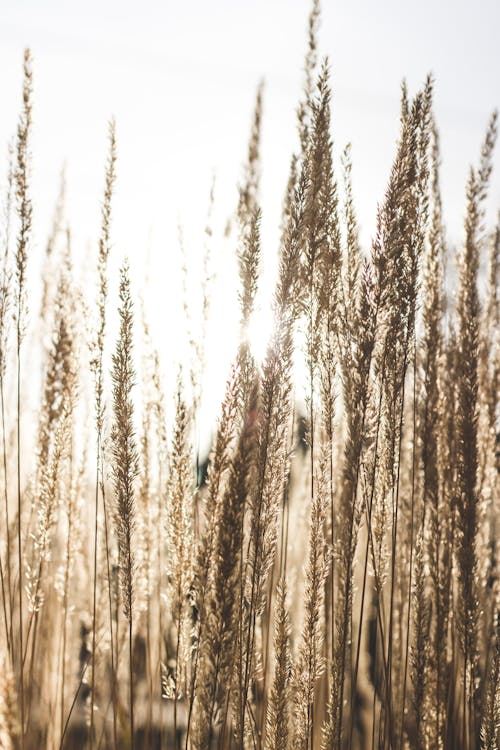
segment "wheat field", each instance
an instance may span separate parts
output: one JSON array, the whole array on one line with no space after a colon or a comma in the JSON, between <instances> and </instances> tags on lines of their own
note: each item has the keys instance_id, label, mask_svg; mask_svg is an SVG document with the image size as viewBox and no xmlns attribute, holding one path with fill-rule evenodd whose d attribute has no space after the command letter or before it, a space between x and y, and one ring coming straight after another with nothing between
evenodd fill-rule
<instances>
[{"instance_id":1,"label":"wheat field","mask_svg":"<svg viewBox=\"0 0 500 750\"><path fill-rule=\"evenodd\" d=\"M353 186L350 148L335 152L330 65L318 48L319 1L314 0L308 21L303 91L296 112L297 141L283 195L272 319L263 358L256 357L250 336L262 266L260 183L264 88L258 87L237 205L230 208L238 270L239 333L208 455L199 445L203 372L211 356L203 336L211 307L208 248L203 262L202 319L192 333L185 362L163 361L128 263L112 274L114 199L119 159L119 123L110 120L103 192L95 191L102 218L90 284L75 274L63 183L45 250L33 236L32 153L34 62L28 48L24 54L21 104L16 135L2 182L0 317L1 498L0 525L0 750L346 750L496 750L500 749L499 414L500 352L500 216L493 227L486 220L498 116L493 112L464 187L464 226L458 253L448 247L440 186L440 147L430 75L413 95L402 85L398 137L368 248L361 245ZM35 255L43 255L40 274L33 282L29 272ZM165 391L164 367L173 371L174 392ZM118 294L116 326L110 305Z\"/></svg>"}]
</instances>

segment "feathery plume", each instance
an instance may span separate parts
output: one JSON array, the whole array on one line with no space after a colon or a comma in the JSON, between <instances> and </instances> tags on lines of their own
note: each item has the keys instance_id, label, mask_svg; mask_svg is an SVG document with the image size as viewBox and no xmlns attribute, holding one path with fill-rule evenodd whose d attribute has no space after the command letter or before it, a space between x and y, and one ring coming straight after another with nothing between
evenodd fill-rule
<instances>
[{"instance_id":1,"label":"feathery plume","mask_svg":"<svg viewBox=\"0 0 500 750\"><path fill-rule=\"evenodd\" d=\"M112 358L113 404L114 417L111 438L112 469L113 473L115 497L114 519L118 546L118 558L122 606L129 628L129 638L130 744L134 748L133 633L134 565L133 537L135 525L135 483L138 473L138 458L133 417L134 409L132 398L132 389L135 383L135 373L132 356L133 352L133 304L131 296L128 264L124 263L120 271L119 306L120 328L115 350Z\"/></svg>"},{"instance_id":2,"label":"feathery plume","mask_svg":"<svg viewBox=\"0 0 500 750\"><path fill-rule=\"evenodd\" d=\"M183 695L182 677L184 664L183 652L188 650L189 593L192 582L193 514L194 479L190 438L191 421L187 407L183 399L181 380L179 376L177 388L175 425L170 455L170 475L168 485L167 530L167 566L168 596L173 622L176 629L176 640L174 686L174 732L177 728L177 699Z\"/></svg>"},{"instance_id":3,"label":"feathery plume","mask_svg":"<svg viewBox=\"0 0 500 750\"><path fill-rule=\"evenodd\" d=\"M21 447L21 346L25 329L26 303L26 278L28 258L31 240L32 222L32 205L30 193L30 137L32 121L32 62L30 49L26 48L24 55L23 105L17 129L17 159L15 175L17 214L19 219L19 226L15 258L16 283L17 281L15 316L17 340L17 523L18 569L19 578L18 587L19 627L19 696L21 711L21 750L24 748L24 713L23 632L22 528Z\"/></svg>"}]
</instances>

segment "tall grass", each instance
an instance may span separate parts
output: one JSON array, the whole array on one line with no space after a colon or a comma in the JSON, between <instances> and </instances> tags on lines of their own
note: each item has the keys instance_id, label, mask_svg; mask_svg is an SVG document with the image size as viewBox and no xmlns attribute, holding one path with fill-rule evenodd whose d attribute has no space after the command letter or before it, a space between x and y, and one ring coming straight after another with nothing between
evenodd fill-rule
<instances>
[{"instance_id":1,"label":"tall grass","mask_svg":"<svg viewBox=\"0 0 500 750\"><path fill-rule=\"evenodd\" d=\"M295 749L467 750L500 748L500 600L498 567L500 323L499 278L500 226L486 227L486 209L497 127L494 113L465 188L464 237L455 264L447 245L440 187L440 150L430 77L412 97L403 84L399 134L369 249L360 244L350 146L338 152L332 133L332 94L328 61L318 64L319 3L314 2L309 20L304 87L296 116L297 142L284 195L271 328L262 362L253 353L250 332L258 295L262 257L260 179L264 88L259 85L237 205L230 208L238 229L234 248L239 269L240 331L204 474L199 438L207 351L202 347L210 310L208 250L204 263L202 331L190 331L195 362L178 362L175 394L164 393L160 358L145 313L140 327L134 313L140 293L126 263L117 280L108 273L117 154L115 124L111 122L97 263L97 303L91 315L92 292L79 288L72 269L71 233L65 218L63 181L42 272L42 327L28 315L28 262L33 251L30 163L32 61L25 52L23 94L15 153L11 150L5 187L0 278L0 385L2 436L2 523L0 527L0 748L30 750L74 748ZM34 381L24 366L24 353L36 354L42 365L41 393L32 431L24 395ZM108 352L108 285L119 295L116 347ZM303 380L294 365L301 357L305 364Z\"/></svg>"}]
</instances>

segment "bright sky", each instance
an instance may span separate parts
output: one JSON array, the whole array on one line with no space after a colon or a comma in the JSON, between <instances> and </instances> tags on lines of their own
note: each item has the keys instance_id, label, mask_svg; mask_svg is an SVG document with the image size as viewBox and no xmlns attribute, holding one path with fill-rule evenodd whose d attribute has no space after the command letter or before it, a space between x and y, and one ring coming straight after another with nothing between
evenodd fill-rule
<instances>
[{"instance_id":1,"label":"bright sky","mask_svg":"<svg viewBox=\"0 0 500 750\"><path fill-rule=\"evenodd\" d=\"M112 114L117 117L118 177L113 229L115 265L128 254L138 288L149 269L148 310L166 353L175 352L180 322L177 224L183 224L189 261L202 256L203 232L212 175L216 174L216 213L220 229L234 209L257 83L265 78L262 193L265 270L271 268L289 159L296 142L294 114L301 88L309 2L305 0L141 0L0 0L0 146L3 150L15 129L20 101L22 52L28 44L33 51L35 97L34 140L35 255L43 252L63 161L67 162L69 210L75 251L91 268L94 262L106 145L107 121ZM354 191L365 244L369 242L389 172L398 125L400 82L406 76L412 93L430 70L436 77L435 108L442 139L444 205L450 240L460 242L464 210L464 189L469 163L476 162L488 117L500 103L499 0L411 0L324 0L319 52L329 55L333 76L333 134L337 157L347 141L352 141ZM227 326L223 336L219 325L212 342L222 360L228 354L234 332L230 284L225 284L216 291L215 307ZM213 236L217 268L230 267L234 242L223 243L218 232ZM500 159L497 152L490 204L491 216L500 205Z\"/></svg>"}]
</instances>

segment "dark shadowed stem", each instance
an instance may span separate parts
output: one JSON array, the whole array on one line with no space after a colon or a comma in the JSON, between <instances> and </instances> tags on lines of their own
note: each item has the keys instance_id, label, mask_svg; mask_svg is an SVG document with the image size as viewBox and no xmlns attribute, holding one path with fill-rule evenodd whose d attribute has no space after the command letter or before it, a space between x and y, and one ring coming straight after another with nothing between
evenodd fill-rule
<instances>
[{"instance_id":1,"label":"dark shadowed stem","mask_svg":"<svg viewBox=\"0 0 500 750\"><path fill-rule=\"evenodd\" d=\"M377 627L375 630L375 639L373 661L373 691L372 714L372 723L371 746L371 750L375 750L375 741L376 719L376 687L377 671L376 673L377 665L377 646L378 648Z\"/></svg>"},{"instance_id":2,"label":"dark shadowed stem","mask_svg":"<svg viewBox=\"0 0 500 750\"><path fill-rule=\"evenodd\" d=\"M85 675L91 661L92 655L90 654L87 659L81 673L78 685L65 721L64 728L61 738L58 750L63 750L64 742L71 718L72 714L78 698L81 689L85 679Z\"/></svg>"},{"instance_id":3,"label":"dark shadowed stem","mask_svg":"<svg viewBox=\"0 0 500 750\"><path fill-rule=\"evenodd\" d=\"M412 427L412 461L411 484L411 507L410 530L410 547L409 570L408 597L408 605L406 629L406 639L402 704L401 723L400 748L402 750L403 746L405 715L406 699L407 679L409 656L410 624L411 608L412 586L413 548L414 526L415 483L417 453L416 448L417 398L416 389L416 338L414 334L413 371L413 404ZM437 698L437 711L439 717L439 692Z\"/></svg>"},{"instance_id":4,"label":"dark shadowed stem","mask_svg":"<svg viewBox=\"0 0 500 750\"><path fill-rule=\"evenodd\" d=\"M312 352L310 352L310 371L309 375L310 379L310 411L309 418L310 440L310 507L314 508L314 412L314 374L312 360ZM306 750L308 750L310 737L310 749L314 750L314 718L313 703L309 698L308 703L307 725L306 732ZM311 284L310 331L311 337L313 334L313 322L312 315L313 311L312 304L312 282ZM309 675L311 674L312 668L311 660L313 656L309 648ZM313 640L313 648L315 653L315 640Z\"/></svg>"},{"instance_id":5,"label":"dark shadowed stem","mask_svg":"<svg viewBox=\"0 0 500 750\"><path fill-rule=\"evenodd\" d=\"M153 695L153 671L151 653L151 620L150 599L148 595L146 613L146 637L147 657L146 661L147 669L148 699L147 725L146 736L146 741L150 742L152 727ZM149 586L149 573L148 575L148 588Z\"/></svg>"},{"instance_id":6,"label":"dark shadowed stem","mask_svg":"<svg viewBox=\"0 0 500 750\"><path fill-rule=\"evenodd\" d=\"M114 656L113 625L113 614L111 582L111 573L109 551L110 547L108 539L108 534L107 511L104 483L102 481L101 486L101 490L103 505L106 557L108 587L108 600L110 627L111 659L112 683L113 728L114 749L117 750L118 746L117 729L117 680L118 658L118 640L116 636L116 661Z\"/></svg>"},{"instance_id":7,"label":"dark shadowed stem","mask_svg":"<svg viewBox=\"0 0 500 750\"><path fill-rule=\"evenodd\" d=\"M94 526L93 572L93 593L92 616L92 638L91 661L90 726L89 734L90 748L93 748L94 728L94 709L95 687L95 667L96 645L96 627L97 605L97 564L98 542L98 521L99 499L99 483L100 453L101 435L98 427L97 444L97 459L95 489Z\"/></svg>"},{"instance_id":8,"label":"dark shadowed stem","mask_svg":"<svg viewBox=\"0 0 500 750\"><path fill-rule=\"evenodd\" d=\"M27 695L28 699L25 713L26 727L26 732L28 733L31 717L33 691L35 684L34 674L37 640L38 627L40 615L40 611L37 610L34 617L34 621L30 619L30 626L32 621L34 622L32 639L31 644L31 655L29 665L29 677L26 688ZM25 653L23 661L23 670L24 668L29 648L29 627L28 632L25 642ZM38 572L38 581L41 580L42 569L42 565L40 564ZM38 596L38 587L36 597Z\"/></svg>"},{"instance_id":9,"label":"dark shadowed stem","mask_svg":"<svg viewBox=\"0 0 500 750\"><path fill-rule=\"evenodd\" d=\"M130 722L131 750L134 750L134 704L133 655L133 632L132 609L132 597L130 589L128 594L129 604L129 679L130 683L129 687L130 715ZM130 569L131 562L130 557L130 542L128 546L129 552L129 559L128 564Z\"/></svg>"},{"instance_id":10,"label":"dark shadowed stem","mask_svg":"<svg viewBox=\"0 0 500 750\"><path fill-rule=\"evenodd\" d=\"M185 750L188 750L189 744L189 738L191 726L194 703L195 695L195 685L197 677L197 673L199 657L199 640L194 659L194 664L191 675L190 686L189 703L187 723L185 743ZM200 625L197 626L200 630ZM198 634L201 632L198 629ZM161 644L161 637L160 642Z\"/></svg>"},{"instance_id":11,"label":"dark shadowed stem","mask_svg":"<svg viewBox=\"0 0 500 750\"><path fill-rule=\"evenodd\" d=\"M24 750L25 716L24 697L23 642L23 599L22 594L23 590L22 561L22 511L21 488L21 323L20 319L22 306L21 292L20 291L18 302L17 331L17 452L17 528L19 581L18 588L19 612L19 664L20 704L21 725L20 738L21 750Z\"/></svg>"},{"instance_id":12,"label":"dark shadowed stem","mask_svg":"<svg viewBox=\"0 0 500 750\"><path fill-rule=\"evenodd\" d=\"M61 722L60 731L62 736L64 729L64 714L65 692L65 673L67 646L67 631L68 609L68 598L69 568L70 544L72 520L70 512L68 520L68 533L66 545L66 557L63 602L63 632L61 664L61 682L60 695L61 717Z\"/></svg>"},{"instance_id":13,"label":"dark shadowed stem","mask_svg":"<svg viewBox=\"0 0 500 750\"><path fill-rule=\"evenodd\" d=\"M12 669L14 665L13 640L13 602L11 578L11 572L12 568L11 559L10 524L8 502L8 481L7 458L6 433L4 390L4 382L3 373L0 372L0 398L1 410L2 432L3 464L5 516L6 540L7 587L9 606L9 617L8 646Z\"/></svg>"},{"instance_id":14,"label":"dark shadowed stem","mask_svg":"<svg viewBox=\"0 0 500 750\"><path fill-rule=\"evenodd\" d=\"M224 750L224 743L226 730L227 718L229 713L230 699L231 691L227 689L224 711L224 718L221 725L219 733L218 746L218 750Z\"/></svg>"},{"instance_id":15,"label":"dark shadowed stem","mask_svg":"<svg viewBox=\"0 0 500 750\"><path fill-rule=\"evenodd\" d=\"M331 639L330 650L331 664L333 665L334 661L335 647L335 580L334 576L335 572L334 556L333 551L335 548L334 525L335 501L333 485L334 470L333 467L333 455L332 446L330 446L329 464L330 486L330 519L331 533L330 542L332 551L330 565L331 587L330 591L331 601L330 613L331 625L331 631L330 635Z\"/></svg>"},{"instance_id":16,"label":"dark shadowed stem","mask_svg":"<svg viewBox=\"0 0 500 750\"><path fill-rule=\"evenodd\" d=\"M99 739L97 743L97 750L100 750L102 746L103 741L106 734L106 725L105 721L103 721L103 725L100 734ZM111 707L112 703L112 697L108 702L106 708L106 710L104 714L104 718L106 719L108 715L110 707Z\"/></svg>"},{"instance_id":17,"label":"dark shadowed stem","mask_svg":"<svg viewBox=\"0 0 500 750\"><path fill-rule=\"evenodd\" d=\"M463 668L463 695L462 718L462 743L465 750L467 750L468 746L467 725L467 664L468 666L467 648L464 649ZM464 640L465 642L467 639L467 635L466 633Z\"/></svg>"},{"instance_id":18,"label":"dark shadowed stem","mask_svg":"<svg viewBox=\"0 0 500 750\"><path fill-rule=\"evenodd\" d=\"M257 739L255 735L255 729L257 725L255 716L254 715L252 707L251 702L247 700L248 711L251 719L252 720L250 725L252 734L252 740L253 750L257 750Z\"/></svg>"},{"instance_id":19,"label":"dark shadowed stem","mask_svg":"<svg viewBox=\"0 0 500 750\"><path fill-rule=\"evenodd\" d=\"M10 647L9 626L9 622L7 614L6 597L7 599L8 593L5 589L5 584L3 568L1 557L0 558L0 575L2 594L2 606L4 618L4 624L5 628L7 645L7 649L10 656Z\"/></svg>"},{"instance_id":20,"label":"dark shadowed stem","mask_svg":"<svg viewBox=\"0 0 500 750\"><path fill-rule=\"evenodd\" d=\"M62 750L64 746L64 742L71 717L84 681L86 671L91 659L91 654L88 659L82 672L78 686L74 696L65 722L64 727L60 741L59 750Z\"/></svg>"},{"instance_id":21,"label":"dark shadowed stem","mask_svg":"<svg viewBox=\"0 0 500 750\"><path fill-rule=\"evenodd\" d=\"M61 737L64 729L65 682L67 643L68 605L68 595L71 547L72 521L71 505L68 515L68 529L66 543L66 553L63 592L63 636L61 662L62 660L60 701L61 707L61 723L60 727ZM71 435L70 442L71 446L70 451L69 488L69 492L72 493L73 471L73 438Z\"/></svg>"},{"instance_id":22,"label":"dark shadowed stem","mask_svg":"<svg viewBox=\"0 0 500 750\"><path fill-rule=\"evenodd\" d=\"M178 697L177 693L178 689L178 683L179 673L178 666L179 662L180 640L181 631L182 613L180 610L177 622L176 655L176 659L174 679L175 690L174 697L174 713L173 717L174 731L174 745L177 750L177 703Z\"/></svg>"},{"instance_id":23,"label":"dark shadowed stem","mask_svg":"<svg viewBox=\"0 0 500 750\"><path fill-rule=\"evenodd\" d=\"M216 662L214 671L214 675L212 683L210 702L210 707L208 716L209 736L208 748L210 748L212 739L213 731L212 727L215 709L216 699L217 685L219 677L220 665L220 658L221 654L220 649L217 653ZM222 726L221 731L223 734L224 730L224 726Z\"/></svg>"},{"instance_id":24,"label":"dark shadowed stem","mask_svg":"<svg viewBox=\"0 0 500 750\"><path fill-rule=\"evenodd\" d=\"M157 534L158 552L157 557L158 593L157 597L158 603L158 665L157 663L158 673L155 668L155 673L159 679L157 684L161 684L161 673L163 638L162 608L161 603L162 579L161 575L162 571L162 546L160 542L161 538L161 523L157 523ZM160 745L163 729L163 721L162 712L160 709L159 714L159 725ZM161 522L161 493L158 493L158 518ZM160 460L159 471L159 486L163 487L162 474L162 463ZM187 746L188 728L186 731L186 750Z\"/></svg>"}]
</instances>

